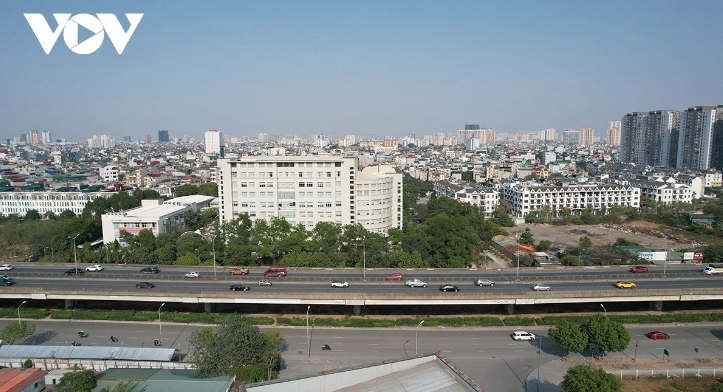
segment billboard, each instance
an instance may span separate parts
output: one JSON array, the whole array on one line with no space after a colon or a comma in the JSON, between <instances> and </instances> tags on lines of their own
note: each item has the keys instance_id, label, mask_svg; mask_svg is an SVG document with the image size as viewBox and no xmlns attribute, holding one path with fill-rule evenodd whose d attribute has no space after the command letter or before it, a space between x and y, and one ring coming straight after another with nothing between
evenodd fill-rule
<instances>
[{"instance_id":1,"label":"billboard","mask_svg":"<svg viewBox=\"0 0 723 392\"><path fill-rule=\"evenodd\" d=\"M683 261L689 263L700 263L702 262L704 257L704 253L702 252L685 252L683 256Z\"/></svg>"},{"instance_id":2,"label":"billboard","mask_svg":"<svg viewBox=\"0 0 723 392\"><path fill-rule=\"evenodd\" d=\"M652 261L665 261L667 257L667 252L638 252L637 256L640 258L645 259Z\"/></svg>"}]
</instances>

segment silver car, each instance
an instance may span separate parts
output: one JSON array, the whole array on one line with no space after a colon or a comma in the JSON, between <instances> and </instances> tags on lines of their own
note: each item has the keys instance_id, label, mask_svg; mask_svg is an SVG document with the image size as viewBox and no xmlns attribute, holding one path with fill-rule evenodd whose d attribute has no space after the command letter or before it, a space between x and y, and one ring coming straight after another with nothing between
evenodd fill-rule
<instances>
[{"instance_id":1,"label":"silver car","mask_svg":"<svg viewBox=\"0 0 723 392\"><path fill-rule=\"evenodd\" d=\"M262 279L258 281L258 285L261 286L272 286L272 282L270 280L266 279Z\"/></svg>"},{"instance_id":2,"label":"silver car","mask_svg":"<svg viewBox=\"0 0 723 392\"><path fill-rule=\"evenodd\" d=\"M405 286L412 287L421 287L426 288L428 284L426 281L419 279L410 279L405 282Z\"/></svg>"},{"instance_id":3,"label":"silver car","mask_svg":"<svg viewBox=\"0 0 723 392\"><path fill-rule=\"evenodd\" d=\"M478 279L473 283L477 286L494 286L495 283L489 279Z\"/></svg>"},{"instance_id":4,"label":"silver car","mask_svg":"<svg viewBox=\"0 0 723 392\"><path fill-rule=\"evenodd\" d=\"M538 283L534 285L533 284L532 289L535 291L548 291L550 290L550 286L544 284Z\"/></svg>"}]
</instances>

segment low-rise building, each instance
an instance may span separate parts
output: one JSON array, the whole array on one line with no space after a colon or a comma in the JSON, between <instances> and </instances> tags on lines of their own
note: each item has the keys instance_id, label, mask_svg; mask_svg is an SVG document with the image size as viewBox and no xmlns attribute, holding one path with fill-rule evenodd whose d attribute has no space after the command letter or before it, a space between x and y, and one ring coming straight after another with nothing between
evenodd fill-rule
<instances>
[{"instance_id":1,"label":"low-rise building","mask_svg":"<svg viewBox=\"0 0 723 392\"><path fill-rule=\"evenodd\" d=\"M15 392L39 392L45 390L45 375L48 371L37 368L4 368L0 370L0 391Z\"/></svg>"},{"instance_id":2,"label":"low-rise building","mask_svg":"<svg viewBox=\"0 0 723 392\"><path fill-rule=\"evenodd\" d=\"M499 192L495 190L479 186L460 185L451 183L446 181L439 181L434 183L434 188L435 192L438 197L446 197L451 198L460 202L465 202L479 207L486 216L492 216L499 205Z\"/></svg>"},{"instance_id":3,"label":"low-rise building","mask_svg":"<svg viewBox=\"0 0 723 392\"><path fill-rule=\"evenodd\" d=\"M186 220L186 216L196 211L196 204L181 206L183 205L164 204L162 200L153 200L142 200L142 206L126 211L107 213L101 216L103 235L103 243L108 244L120 239L123 232L136 235L143 230L150 230L155 236L174 229L183 230Z\"/></svg>"},{"instance_id":4,"label":"low-rise building","mask_svg":"<svg viewBox=\"0 0 723 392\"><path fill-rule=\"evenodd\" d=\"M71 211L77 215L81 214L85 208L86 204L100 197L110 198L116 192L5 192L0 192L0 213L4 216L14 215L23 216L30 210L35 210L39 212L41 216L51 213L58 215L67 210Z\"/></svg>"},{"instance_id":5,"label":"low-rise building","mask_svg":"<svg viewBox=\"0 0 723 392\"><path fill-rule=\"evenodd\" d=\"M654 202L658 202L666 204L677 203L691 203L693 198L693 192L690 186L684 184L658 181L646 182L641 181L639 182L632 182L632 184L640 189L643 196L645 196Z\"/></svg>"}]
</instances>

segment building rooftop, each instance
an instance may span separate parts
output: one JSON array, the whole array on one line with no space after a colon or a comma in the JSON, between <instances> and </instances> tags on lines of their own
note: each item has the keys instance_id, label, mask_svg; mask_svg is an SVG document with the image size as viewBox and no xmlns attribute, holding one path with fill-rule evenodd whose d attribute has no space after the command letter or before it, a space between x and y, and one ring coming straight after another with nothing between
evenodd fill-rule
<instances>
[{"instance_id":1,"label":"building rooftop","mask_svg":"<svg viewBox=\"0 0 723 392\"><path fill-rule=\"evenodd\" d=\"M125 369L116 368L106 370L96 376L98 383L93 392L101 391L105 387L113 388L121 382L130 382L128 391L159 392L227 392L233 380L225 376L201 378L195 375L195 371L189 370L137 369Z\"/></svg>"}]
</instances>

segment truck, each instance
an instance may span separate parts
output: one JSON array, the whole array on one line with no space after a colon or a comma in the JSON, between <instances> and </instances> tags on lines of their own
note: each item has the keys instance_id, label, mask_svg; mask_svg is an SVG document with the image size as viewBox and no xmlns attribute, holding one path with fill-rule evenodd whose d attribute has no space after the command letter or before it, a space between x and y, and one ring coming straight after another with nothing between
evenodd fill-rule
<instances>
[{"instance_id":1,"label":"truck","mask_svg":"<svg viewBox=\"0 0 723 392\"><path fill-rule=\"evenodd\" d=\"M719 266L708 266L702 271L706 274L709 275L718 274L722 274L723 272L723 267Z\"/></svg>"}]
</instances>

